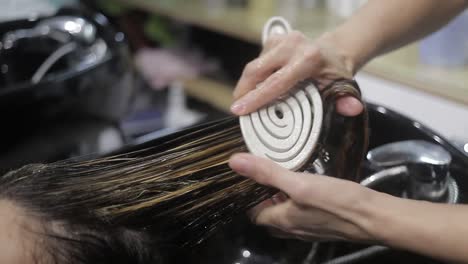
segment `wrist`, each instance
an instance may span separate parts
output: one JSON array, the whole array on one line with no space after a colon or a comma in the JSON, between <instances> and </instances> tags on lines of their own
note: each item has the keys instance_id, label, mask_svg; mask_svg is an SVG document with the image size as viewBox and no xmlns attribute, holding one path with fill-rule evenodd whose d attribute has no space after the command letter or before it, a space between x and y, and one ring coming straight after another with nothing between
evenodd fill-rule
<instances>
[{"instance_id":1,"label":"wrist","mask_svg":"<svg viewBox=\"0 0 468 264\"><path fill-rule=\"evenodd\" d=\"M354 76L367 62L367 57L362 53L357 45L353 45L354 41L348 40L343 39L343 36L349 36L349 33L340 33L339 30L335 30L335 31L323 33L317 40L320 46L326 47L327 49L332 50L337 54L345 68L350 73Z\"/></svg>"},{"instance_id":2,"label":"wrist","mask_svg":"<svg viewBox=\"0 0 468 264\"><path fill-rule=\"evenodd\" d=\"M405 241L400 240L405 240L402 235L412 229L413 221L408 221L408 217L411 219L412 212L414 211L414 201L393 196L388 194L375 191L375 195L369 202L367 207L368 219L367 224L365 227L368 233L374 238L377 243L388 246L395 247L404 247Z\"/></svg>"},{"instance_id":3,"label":"wrist","mask_svg":"<svg viewBox=\"0 0 468 264\"><path fill-rule=\"evenodd\" d=\"M355 222L367 237L367 239L363 239L370 243L387 245L390 239L389 234L391 235L394 225L392 224L391 215L392 209L399 198L383 193L375 191L371 189L366 189L366 194L362 197L361 202L355 203L355 207L353 210L355 213Z\"/></svg>"}]
</instances>

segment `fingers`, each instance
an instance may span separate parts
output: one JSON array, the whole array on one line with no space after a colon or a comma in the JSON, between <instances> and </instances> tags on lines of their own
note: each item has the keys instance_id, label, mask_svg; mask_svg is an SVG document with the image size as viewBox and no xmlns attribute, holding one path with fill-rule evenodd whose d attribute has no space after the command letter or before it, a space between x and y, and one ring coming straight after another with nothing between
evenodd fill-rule
<instances>
[{"instance_id":1,"label":"fingers","mask_svg":"<svg viewBox=\"0 0 468 264\"><path fill-rule=\"evenodd\" d=\"M265 208L258 212L257 216L253 220L254 224L265 226L276 231L273 235L284 237L292 237L304 240L331 239L338 239L344 237L340 233L333 230L333 227L322 227L324 226L316 223L329 222L337 223L336 218L325 212L312 208L300 208L293 200L287 200L286 202Z\"/></svg>"},{"instance_id":2,"label":"fingers","mask_svg":"<svg viewBox=\"0 0 468 264\"><path fill-rule=\"evenodd\" d=\"M281 35L275 34L271 36L270 36L264 45L262 51L260 55L262 55L266 53L275 47L276 47L282 42L283 42L286 37L286 35Z\"/></svg>"},{"instance_id":3,"label":"fingers","mask_svg":"<svg viewBox=\"0 0 468 264\"><path fill-rule=\"evenodd\" d=\"M266 79L255 89L253 85L248 83L248 88L238 87L245 93L242 97L240 93L236 94L241 97L235 101L231 109L232 112L237 115L244 115L254 111L274 100L295 86L298 82L316 74L324 67L320 52L315 46L299 46L294 48L292 54L283 50L287 43L271 51L271 53L280 54L288 54L288 57L282 59L280 64L277 65L278 70L268 76L262 75L261 77ZM282 48L280 53L276 50ZM291 43L287 48L291 49Z\"/></svg>"},{"instance_id":4,"label":"fingers","mask_svg":"<svg viewBox=\"0 0 468 264\"><path fill-rule=\"evenodd\" d=\"M351 236L354 238L361 237L365 237L362 230L347 221L340 218L340 217L313 207L305 207L298 206L292 199L287 201L273 206L266 207L259 211L255 218L253 218L253 222L258 225L267 226L270 230L274 230L273 235L285 238L295 238L303 240L346 240Z\"/></svg>"},{"instance_id":5,"label":"fingers","mask_svg":"<svg viewBox=\"0 0 468 264\"><path fill-rule=\"evenodd\" d=\"M314 197L318 199L326 199L328 192L333 192L332 186L330 186L330 181L333 183L334 179L328 179L329 177L307 174L291 172L270 160L245 153L240 153L232 156L229 161L229 166L235 171L241 175L248 177L263 185L274 187L284 192L295 201L302 204L307 204L315 201ZM324 196L325 197L316 197L316 194Z\"/></svg>"},{"instance_id":6,"label":"fingers","mask_svg":"<svg viewBox=\"0 0 468 264\"><path fill-rule=\"evenodd\" d=\"M231 109L232 112L237 115L245 115L254 111L274 100L289 90L291 86L297 82L297 77L298 73L293 70L291 66L287 66L272 74L268 79L257 88L249 92L234 103Z\"/></svg>"},{"instance_id":7,"label":"fingers","mask_svg":"<svg viewBox=\"0 0 468 264\"><path fill-rule=\"evenodd\" d=\"M275 71L286 64L291 56L293 51L288 46L280 45L284 38L284 36L274 36L266 43L262 52L258 58L250 62L246 65L233 93L234 99L237 99L244 95L248 92L255 89L257 85L263 81Z\"/></svg>"},{"instance_id":8,"label":"fingers","mask_svg":"<svg viewBox=\"0 0 468 264\"><path fill-rule=\"evenodd\" d=\"M283 75L290 78L286 72L297 73L285 68L295 68L296 64L293 59L300 49L307 40L305 36L301 33L294 31L285 36L274 36L267 42L263 51L259 58L251 62L246 66L242 75L234 91L234 99L237 99L253 92L258 84L268 78L270 82L277 80L281 80L280 84L283 82L289 83L288 80L283 80L282 75L275 73L279 69L286 74ZM253 111L264 105L289 89L293 85L281 86L281 89L277 90L268 83L266 86L267 92L256 93L242 101L234 103L231 109L232 112L239 115L246 114L244 107L247 107L248 111ZM262 98L266 93L268 96L268 100ZM262 99L261 103L256 102L258 98ZM274 78L270 77L277 76Z\"/></svg>"},{"instance_id":9,"label":"fingers","mask_svg":"<svg viewBox=\"0 0 468 264\"><path fill-rule=\"evenodd\" d=\"M273 49L260 56L260 57L248 63L245 67L241 77L238 82L234 91L233 94L234 99L238 99L240 97L244 95L251 90L254 90L259 83L263 81L269 76L276 70L282 66L287 63L287 58L285 54L278 51L278 48L273 48Z\"/></svg>"},{"instance_id":10,"label":"fingers","mask_svg":"<svg viewBox=\"0 0 468 264\"><path fill-rule=\"evenodd\" d=\"M279 52L278 47L279 43L283 40L284 36L274 35L266 42L259 57L256 59L248 63L245 67L241 77L238 82L234 90L233 95L234 99L237 99L245 94L249 91L256 88L256 85L260 82L266 79L269 75L283 64L286 63L287 55L283 52Z\"/></svg>"},{"instance_id":11,"label":"fingers","mask_svg":"<svg viewBox=\"0 0 468 264\"><path fill-rule=\"evenodd\" d=\"M274 187L286 193L291 198L285 200L281 195L260 204L251 211L251 219L257 224L275 228L281 231L293 234L294 238L307 239L323 238L330 239L354 239L363 240L370 239L371 235L359 226L369 226L368 222L365 218L369 211L369 203L372 199L373 192L356 183L330 177L288 171L270 160L245 153L240 153L232 156L229 161L229 166L238 173L252 179L261 184Z\"/></svg>"},{"instance_id":12,"label":"fingers","mask_svg":"<svg viewBox=\"0 0 468 264\"><path fill-rule=\"evenodd\" d=\"M361 199L361 195L356 195L356 193L365 194L361 191L363 187L356 183L341 179L326 176L292 172L287 170L270 160L245 153L240 153L232 156L229 161L229 166L239 174L250 178L261 184L277 188L285 193L298 204L316 207L323 209L331 210L348 206L357 198ZM337 190L347 190L339 196L335 195Z\"/></svg>"},{"instance_id":13,"label":"fingers","mask_svg":"<svg viewBox=\"0 0 468 264\"><path fill-rule=\"evenodd\" d=\"M276 194L271 197L271 199L273 203L274 204L278 204L284 202L288 200L288 196L284 193L282 192L280 192Z\"/></svg>"},{"instance_id":14,"label":"fingers","mask_svg":"<svg viewBox=\"0 0 468 264\"><path fill-rule=\"evenodd\" d=\"M254 221L259 213L266 208L287 201L288 198L287 195L282 192L279 192L271 197L270 199L267 199L257 205L251 209L249 210L248 215L252 221Z\"/></svg>"},{"instance_id":15,"label":"fingers","mask_svg":"<svg viewBox=\"0 0 468 264\"><path fill-rule=\"evenodd\" d=\"M246 66L242 75L234 91L234 99L236 100L231 107L231 111L237 115L245 115L257 110L261 107L276 99L290 89L294 87L297 82L309 78L313 78L319 82L326 82L338 78L352 78L353 74L347 66L345 57L328 45L324 45L317 41L311 45L303 34L297 31L293 31L287 35L279 36L277 35L268 40L259 58L255 59ZM344 98L337 101L337 112L345 116L355 116L361 113L363 109L363 105L358 100L351 98Z\"/></svg>"},{"instance_id":16,"label":"fingers","mask_svg":"<svg viewBox=\"0 0 468 264\"><path fill-rule=\"evenodd\" d=\"M297 190L299 186L303 185L304 180L301 174L292 172L285 169L272 161L249 154L245 153L240 153L232 156L229 161L229 165L233 170L242 175L250 178L261 184L274 187L283 191L290 196Z\"/></svg>"},{"instance_id":17,"label":"fingers","mask_svg":"<svg viewBox=\"0 0 468 264\"><path fill-rule=\"evenodd\" d=\"M235 171L241 175L248 177L263 185L274 187L284 192L295 201L302 204L307 204L311 202L315 202L315 198L319 200L324 199L328 196L328 192L333 192L332 186L329 183L335 181L325 176L297 173L289 171L270 160L245 153L240 153L232 156L229 161L229 166ZM321 195L325 197L316 197L316 195Z\"/></svg>"},{"instance_id":18,"label":"fingers","mask_svg":"<svg viewBox=\"0 0 468 264\"><path fill-rule=\"evenodd\" d=\"M285 239L294 239L312 242L331 242L339 240L344 240L340 237L332 236L324 236L316 234L299 235L291 233L272 227L267 227L268 230L271 235L278 238Z\"/></svg>"},{"instance_id":19,"label":"fingers","mask_svg":"<svg viewBox=\"0 0 468 264\"><path fill-rule=\"evenodd\" d=\"M343 97L345 98L340 98L337 102L336 109L337 107L337 112L345 116L355 116L360 114L363 110L363 106L361 102L355 98L351 97Z\"/></svg>"},{"instance_id":20,"label":"fingers","mask_svg":"<svg viewBox=\"0 0 468 264\"><path fill-rule=\"evenodd\" d=\"M253 220L256 224L265 226L269 226L274 227L281 230L289 232L292 225L291 220L287 218L288 211L293 211L291 206L293 202L290 200L286 201L286 202L272 206L267 207L258 212L257 216Z\"/></svg>"}]
</instances>

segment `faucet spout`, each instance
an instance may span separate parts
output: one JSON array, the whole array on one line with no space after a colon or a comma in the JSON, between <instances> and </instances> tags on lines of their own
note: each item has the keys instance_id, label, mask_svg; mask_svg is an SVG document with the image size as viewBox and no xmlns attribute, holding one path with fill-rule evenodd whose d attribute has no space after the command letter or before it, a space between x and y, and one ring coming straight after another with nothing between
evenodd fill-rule
<instances>
[{"instance_id":1,"label":"faucet spout","mask_svg":"<svg viewBox=\"0 0 468 264\"><path fill-rule=\"evenodd\" d=\"M386 168L398 166L407 166L408 180L407 190L409 198L432 201L436 202L445 200L447 193L450 175L449 169L451 161L451 156L445 149L435 144L426 141L418 140L407 140L388 144L375 148L368 153L367 158L371 164L377 167Z\"/></svg>"}]
</instances>

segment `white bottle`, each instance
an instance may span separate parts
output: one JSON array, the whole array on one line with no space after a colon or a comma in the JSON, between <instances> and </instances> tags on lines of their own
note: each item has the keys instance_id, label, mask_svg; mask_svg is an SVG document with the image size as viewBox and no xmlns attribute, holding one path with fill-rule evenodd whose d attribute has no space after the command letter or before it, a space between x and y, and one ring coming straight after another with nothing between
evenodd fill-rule
<instances>
[{"instance_id":1,"label":"white bottle","mask_svg":"<svg viewBox=\"0 0 468 264\"><path fill-rule=\"evenodd\" d=\"M177 129L189 126L194 124L200 120L204 116L197 112L191 110L186 107L186 98L184 89L182 83L179 81L174 81L168 89L168 105L165 117L164 119L165 127L169 129Z\"/></svg>"}]
</instances>

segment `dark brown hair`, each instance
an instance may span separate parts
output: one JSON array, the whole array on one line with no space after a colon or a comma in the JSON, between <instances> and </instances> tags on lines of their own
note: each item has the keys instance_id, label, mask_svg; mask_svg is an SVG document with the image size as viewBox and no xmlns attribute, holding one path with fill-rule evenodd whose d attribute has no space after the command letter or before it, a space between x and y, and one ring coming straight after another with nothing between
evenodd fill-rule
<instances>
[{"instance_id":1,"label":"dark brown hair","mask_svg":"<svg viewBox=\"0 0 468 264\"><path fill-rule=\"evenodd\" d=\"M158 145L122 154L90 160L68 160L47 164L30 164L3 176L0 180L0 195L25 209L35 218L39 219L44 226L43 236L49 237L45 246L52 257L59 263L154 263L160 258L154 249L169 245L192 245L200 242L235 217L270 196L277 191L258 184L233 172L226 163L233 153L246 151L237 118L231 117L171 138ZM323 139L321 148L326 150L328 142L333 147L336 167L340 171L336 176L343 177L347 170L349 178L354 180L367 143L367 118L365 113L357 118L342 120L341 126L349 130L343 136L343 131L334 131L329 124L325 131L331 136ZM338 96L349 95L359 97L359 93L351 81L335 83L326 98L332 106Z\"/></svg>"}]
</instances>

